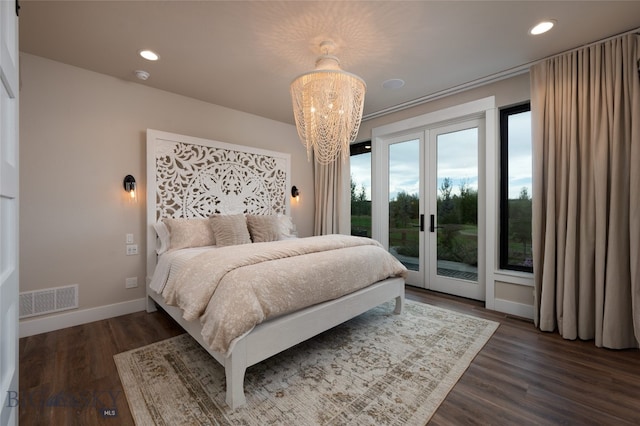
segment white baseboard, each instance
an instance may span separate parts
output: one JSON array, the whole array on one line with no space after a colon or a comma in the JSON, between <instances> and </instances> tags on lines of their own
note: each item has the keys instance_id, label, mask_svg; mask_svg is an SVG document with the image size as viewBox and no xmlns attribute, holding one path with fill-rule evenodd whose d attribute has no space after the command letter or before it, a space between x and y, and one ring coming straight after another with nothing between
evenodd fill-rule
<instances>
[{"instance_id":1,"label":"white baseboard","mask_svg":"<svg viewBox=\"0 0 640 426\"><path fill-rule=\"evenodd\" d=\"M146 309L146 297L134 300L82 310L66 311L57 315L51 315L40 318L33 318L21 320L19 324L19 336L20 338L61 329L96 321L141 311Z\"/></svg>"},{"instance_id":2,"label":"white baseboard","mask_svg":"<svg viewBox=\"0 0 640 426\"><path fill-rule=\"evenodd\" d=\"M494 299L494 310L496 311L505 313L533 320L534 316L534 310L532 305L524 304L506 300L502 299Z\"/></svg>"}]
</instances>

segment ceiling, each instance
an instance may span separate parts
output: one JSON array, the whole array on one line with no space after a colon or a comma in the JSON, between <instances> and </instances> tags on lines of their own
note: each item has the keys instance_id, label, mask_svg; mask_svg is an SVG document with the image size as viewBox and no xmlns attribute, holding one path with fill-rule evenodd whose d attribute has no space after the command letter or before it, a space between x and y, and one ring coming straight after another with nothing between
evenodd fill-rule
<instances>
[{"instance_id":1,"label":"ceiling","mask_svg":"<svg viewBox=\"0 0 640 426\"><path fill-rule=\"evenodd\" d=\"M314 68L320 42L330 39L338 46L335 52L345 70L361 76L366 82L365 119L460 88L522 72L530 64L543 58L640 27L640 1L292 1L38 1L22 0L20 14L20 50L25 52L141 84L288 123L294 122L288 85L296 76ZM541 19L554 19L558 23L549 33L533 37L527 31ZM160 55L160 61L150 63L136 55L143 48L152 49ZM404 80L406 85L398 89L383 89L383 81L397 78ZM142 69L151 74L146 81L137 80L133 71Z\"/></svg>"}]
</instances>

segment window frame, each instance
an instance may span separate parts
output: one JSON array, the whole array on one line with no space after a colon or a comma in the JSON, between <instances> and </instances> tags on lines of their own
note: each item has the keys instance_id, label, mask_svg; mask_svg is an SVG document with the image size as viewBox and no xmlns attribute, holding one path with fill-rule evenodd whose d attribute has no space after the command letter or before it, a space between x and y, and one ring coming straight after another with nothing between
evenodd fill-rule
<instances>
[{"instance_id":1,"label":"window frame","mask_svg":"<svg viewBox=\"0 0 640 426\"><path fill-rule=\"evenodd\" d=\"M531 111L531 105L529 101L523 103L499 109L500 148L500 155L499 194L499 255L499 269L506 270L533 273L533 266L514 265L509 263L509 235L508 233L509 225L509 141L508 136L509 132L508 119L512 115Z\"/></svg>"}]
</instances>

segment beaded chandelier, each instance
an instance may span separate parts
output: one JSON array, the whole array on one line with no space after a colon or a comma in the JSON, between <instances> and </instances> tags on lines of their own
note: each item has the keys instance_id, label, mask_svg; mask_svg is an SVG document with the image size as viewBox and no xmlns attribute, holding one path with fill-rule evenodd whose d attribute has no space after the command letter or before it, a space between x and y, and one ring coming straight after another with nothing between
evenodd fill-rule
<instances>
[{"instance_id":1,"label":"beaded chandelier","mask_svg":"<svg viewBox=\"0 0 640 426\"><path fill-rule=\"evenodd\" d=\"M321 164L328 164L333 162L342 154L343 161L349 154L349 146L356 138L361 122L366 84L360 77L342 70L338 58L331 54L335 47L334 42L326 41L319 45L323 54L316 60L316 70L299 75L291 84L291 94L297 130L302 143L306 145L309 162L313 151L315 160Z\"/></svg>"}]
</instances>

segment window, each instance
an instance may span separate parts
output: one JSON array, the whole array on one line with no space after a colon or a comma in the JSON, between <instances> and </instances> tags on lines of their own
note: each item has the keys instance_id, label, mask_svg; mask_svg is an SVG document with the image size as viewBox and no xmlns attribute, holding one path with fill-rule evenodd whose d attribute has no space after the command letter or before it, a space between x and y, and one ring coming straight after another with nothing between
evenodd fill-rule
<instances>
[{"instance_id":1,"label":"window","mask_svg":"<svg viewBox=\"0 0 640 426\"><path fill-rule=\"evenodd\" d=\"M371 141L364 142L350 145L350 173L351 177L350 181L351 197L351 235L371 237L372 232L371 217Z\"/></svg>"},{"instance_id":2,"label":"window","mask_svg":"<svg viewBox=\"0 0 640 426\"><path fill-rule=\"evenodd\" d=\"M500 110L500 136L501 140L500 163L500 268L504 269L529 272L533 272L532 253L532 163L531 122L530 104L526 103Z\"/></svg>"}]
</instances>

